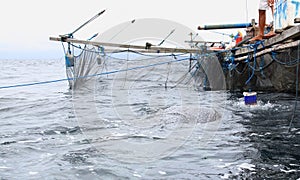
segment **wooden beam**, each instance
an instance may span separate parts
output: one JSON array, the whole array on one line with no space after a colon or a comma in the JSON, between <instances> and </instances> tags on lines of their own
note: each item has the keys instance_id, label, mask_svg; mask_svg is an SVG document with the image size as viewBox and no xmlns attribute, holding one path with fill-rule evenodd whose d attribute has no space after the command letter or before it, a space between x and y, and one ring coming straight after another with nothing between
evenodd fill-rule
<instances>
[{"instance_id":1,"label":"wooden beam","mask_svg":"<svg viewBox=\"0 0 300 180\"><path fill-rule=\"evenodd\" d=\"M294 41L289 43L281 44L279 44L273 47L265 49L255 54L256 58L257 57L264 55L268 53L271 53L273 51L277 51L287 49L289 48L298 46L300 44L300 40L296 41ZM244 56L238 58L235 58L235 61L242 61L248 58L248 55Z\"/></svg>"},{"instance_id":2,"label":"wooden beam","mask_svg":"<svg viewBox=\"0 0 300 180\"><path fill-rule=\"evenodd\" d=\"M135 45L123 44L114 43L100 42L93 41L81 40L71 38L61 37L50 37L50 40L53 41L70 42L68 43L83 44L97 46L101 46L116 47L126 49L130 49L145 50L150 53L200 53L203 51L199 49L193 49L177 48L173 48L161 47L152 45L151 47L146 48L146 46Z\"/></svg>"},{"instance_id":3,"label":"wooden beam","mask_svg":"<svg viewBox=\"0 0 300 180\"><path fill-rule=\"evenodd\" d=\"M282 32L281 34L277 34L276 36L271 38L264 41L264 48L261 44L257 49L257 52L269 47L273 45L281 43L289 39L292 39L300 37L300 25L296 25L298 26L295 26ZM235 54L236 58L237 57L241 56L250 52L250 53L254 52L254 50L250 50L247 48L242 48L238 50L237 50Z\"/></svg>"}]
</instances>

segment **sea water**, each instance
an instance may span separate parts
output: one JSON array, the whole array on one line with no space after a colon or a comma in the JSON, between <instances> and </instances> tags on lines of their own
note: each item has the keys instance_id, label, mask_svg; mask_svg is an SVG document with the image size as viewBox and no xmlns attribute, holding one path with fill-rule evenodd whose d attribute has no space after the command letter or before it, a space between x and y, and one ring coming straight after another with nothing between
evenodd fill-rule
<instances>
[{"instance_id":1,"label":"sea water","mask_svg":"<svg viewBox=\"0 0 300 180\"><path fill-rule=\"evenodd\" d=\"M257 105L253 106L244 105L242 93L231 93L227 91L202 91L183 87L179 90L175 88L165 88L165 84L148 88L159 79L152 74L148 78L140 83L126 83L131 81L129 77L121 76L121 84L116 77L111 82L108 76L97 79L98 84L94 88L91 99L85 98L89 91L82 91L74 92L69 89L67 81L23 87L0 89L0 179L6 179L295 179L300 178L300 131L299 106L294 109L295 99L294 94L257 92ZM1 77L0 81L1 87L11 85L60 79L65 79L65 68L63 59L56 60L0 60ZM295 109L295 120L291 123L292 115Z\"/></svg>"}]
</instances>

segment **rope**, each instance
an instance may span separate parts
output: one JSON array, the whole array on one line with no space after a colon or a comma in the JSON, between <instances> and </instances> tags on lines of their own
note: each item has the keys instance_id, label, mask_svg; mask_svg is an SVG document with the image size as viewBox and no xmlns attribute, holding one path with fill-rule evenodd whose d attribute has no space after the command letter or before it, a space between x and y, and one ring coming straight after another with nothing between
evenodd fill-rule
<instances>
[{"instance_id":1,"label":"rope","mask_svg":"<svg viewBox=\"0 0 300 180\"><path fill-rule=\"evenodd\" d=\"M168 86L167 85L169 77L170 71L170 65L172 64L168 63L167 70L168 68L168 71L165 83L165 88L166 90Z\"/></svg>"},{"instance_id":2,"label":"rope","mask_svg":"<svg viewBox=\"0 0 300 180\"><path fill-rule=\"evenodd\" d=\"M265 78L266 77L262 68L264 67L265 63L264 56L262 56L261 59L259 67L260 72L262 77Z\"/></svg>"},{"instance_id":3,"label":"rope","mask_svg":"<svg viewBox=\"0 0 300 180\"><path fill-rule=\"evenodd\" d=\"M76 78L66 78L53 80L37 82L28 83L11 85L4 86L0 86L0 89L6 89L13 88L30 86L46 84L54 83L58 82L67 81L84 78L93 77L103 75L113 74L115 73L133 70L139 69L156 66L165 64L170 63L183 61L188 60L196 60L190 57L187 57L182 59L165 62L158 63L145 66L135 67L132 68L113 71L96 74L78 77ZM160 55L158 56L141 53L137 51L130 50L128 49L129 50L116 51L111 54L125 52L130 52L134 53L148 57L152 57L145 60L150 60L155 58L166 57L171 57L169 56L176 57L180 57L185 55L189 53L183 53L175 55L175 54ZM76 57L79 57L85 51L100 54L98 53L104 52L104 48L102 47L98 47L98 51L94 49L87 49L86 45L84 49L80 46L75 45L71 43L69 44L72 48L73 53L75 48L82 50L82 52ZM197 54L198 59L199 58L204 56L213 55L224 52L228 52L230 50L225 50L218 52L214 52L203 54ZM62 43L65 55L67 51L63 43ZM114 59L118 59L118 58L113 57L105 54L103 54ZM120 59L119 60L129 61L127 60L129 59Z\"/></svg>"},{"instance_id":4,"label":"rope","mask_svg":"<svg viewBox=\"0 0 300 180\"><path fill-rule=\"evenodd\" d=\"M28 83L11 85L5 86L0 86L0 89L7 89L11 88L24 87L38 85L54 83L65 81L80 79L95 77L103 75L115 74L116 73L130 71L140 69L144 69L149 67L153 67L170 63L180 62L183 61L190 60L190 57L186 58L180 59L177 60L174 60L163 62L147 65L143 66L139 66L125 69L111 71L95 74L84 76L80 76L76 78L66 78L53 80L37 82Z\"/></svg>"},{"instance_id":5,"label":"rope","mask_svg":"<svg viewBox=\"0 0 300 180\"><path fill-rule=\"evenodd\" d=\"M172 53L172 54L159 55L155 55L147 54L132 50L128 49L124 50L117 50L110 53L108 54L114 54L123 53L127 52L136 54L141 55L147 57L151 57L147 59L142 59L145 60L151 60L157 58L167 57L176 56L183 56L188 54L189 53L184 53L176 54L176 55ZM105 53L104 51L105 51L103 47L101 47L98 51L93 48L91 49L87 49L85 45L85 48L83 48L80 46L76 46L78 45L71 44L71 46L72 46L83 51L94 53ZM113 56L105 54L107 55L106 56L113 59L120 60L128 61L129 59L125 59L113 57ZM131 61L135 61L136 60L129 60ZM79 54L78 56L80 56Z\"/></svg>"},{"instance_id":6,"label":"rope","mask_svg":"<svg viewBox=\"0 0 300 180\"><path fill-rule=\"evenodd\" d=\"M6 89L13 88L22 87L31 86L45 84L55 83L63 81L71 80L73 79L65 78L63 79L52 80L48 81L36 82L21 84L11 85L5 86L1 86L0 89Z\"/></svg>"},{"instance_id":7,"label":"rope","mask_svg":"<svg viewBox=\"0 0 300 180\"><path fill-rule=\"evenodd\" d=\"M247 86L253 77L254 77L256 64L256 54L257 48L261 43L264 47L263 42L264 41L258 41L260 42L256 42L253 46L254 51L253 55L254 53L253 67L250 65L250 61L248 59L248 67L252 69L252 73L249 78L245 83Z\"/></svg>"},{"instance_id":8,"label":"rope","mask_svg":"<svg viewBox=\"0 0 300 180\"><path fill-rule=\"evenodd\" d=\"M159 55L154 56L156 55L145 54L137 51L126 49L128 50L120 50L112 53L112 54L125 52L129 52L134 53L145 56L151 58L143 59L146 60L150 60L156 58L173 56L174 57L184 57L183 59L175 60L164 62L142 66L141 66L119 70L105 72L103 73L96 74L78 77L76 78L66 78L46 81L36 82L27 83L4 86L0 86L0 89L6 89L13 88L30 86L46 84L55 83L65 81L69 81L71 80L85 78L98 76L112 74L139 69L161 65L188 60L195 60L201 57L216 55L233 51L243 48L249 48L253 47L253 45L247 45L249 46L245 46L232 49L228 50L224 50L216 52L211 52L203 54L197 54L196 57L198 58L185 57L183 56L189 54L187 53L183 53L175 55L176 54ZM253 67L249 64L250 60L251 59L249 54L248 53L249 58L245 61L248 62L248 67L249 67L253 70L251 75L247 81L246 84L248 84L254 75L254 72L259 71L266 68L272 64L275 61L282 64L289 64L287 63L283 63L276 59L275 54L276 53L272 53L272 57L273 61L272 61L267 65L258 69L255 68L256 64L256 58L254 55L254 67ZM73 44L70 45L73 47L73 51L74 53L74 48L77 48L82 50L85 51L97 53L104 53L104 49L103 47L99 48L98 46L98 52L94 49L90 50ZM128 59L123 59L110 56L106 54L104 54L108 57L115 59L128 61ZM298 59L289 63L290 64L299 63L300 58L298 56ZM239 65L234 66L234 70L241 74L245 71L240 72L235 68ZM256 54L256 49L259 44L254 44L255 51L254 54ZM64 45L63 46L64 52L66 52ZM196 66L194 66L190 69L192 69ZM259 42L257 43L261 43L263 42ZM234 61L234 58L233 60L230 61Z\"/></svg>"},{"instance_id":9,"label":"rope","mask_svg":"<svg viewBox=\"0 0 300 180\"><path fill-rule=\"evenodd\" d=\"M278 63L282 65L284 65L288 67L292 67L298 64L298 63L300 59L299 57L296 59L292 61L288 62L283 62L281 61L276 57L277 53L276 52L272 52L271 55L272 59Z\"/></svg>"},{"instance_id":10,"label":"rope","mask_svg":"<svg viewBox=\"0 0 300 180\"><path fill-rule=\"evenodd\" d=\"M232 38L233 36L233 34L224 33L216 31L209 31L212 33L219 34L224 36L228 36Z\"/></svg>"},{"instance_id":11,"label":"rope","mask_svg":"<svg viewBox=\"0 0 300 180\"><path fill-rule=\"evenodd\" d=\"M187 85L197 72L198 68L197 67L198 63L196 63L190 68L192 69L188 69L190 70L180 78L179 79L174 86L170 87L173 88L177 87L179 84L180 84L185 80L187 76L191 71L192 70L195 68L197 68L197 70L195 70L192 74L191 78L187 81L188 82L184 84Z\"/></svg>"},{"instance_id":12,"label":"rope","mask_svg":"<svg viewBox=\"0 0 300 180\"><path fill-rule=\"evenodd\" d=\"M241 75L244 74L245 70L246 72L247 66L245 66L242 71L238 71L237 68L234 69L237 73ZM239 64L239 63L236 65L236 68Z\"/></svg>"},{"instance_id":13,"label":"rope","mask_svg":"<svg viewBox=\"0 0 300 180\"><path fill-rule=\"evenodd\" d=\"M299 67L300 51L300 42L298 45L298 53L296 71L296 91L295 100L294 107L291 120L289 126L288 132L292 131L291 130L292 124L295 118L295 116L296 112L295 114L297 107L298 94L299 84Z\"/></svg>"}]
</instances>

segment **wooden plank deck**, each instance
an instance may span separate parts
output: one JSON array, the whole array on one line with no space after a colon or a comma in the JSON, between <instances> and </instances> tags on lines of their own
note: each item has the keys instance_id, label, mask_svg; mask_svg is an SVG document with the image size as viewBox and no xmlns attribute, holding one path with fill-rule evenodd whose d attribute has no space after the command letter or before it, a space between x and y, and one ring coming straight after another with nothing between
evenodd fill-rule
<instances>
[{"instance_id":1,"label":"wooden plank deck","mask_svg":"<svg viewBox=\"0 0 300 180\"><path fill-rule=\"evenodd\" d=\"M273 45L277 45L289 40L295 41L300 39L300 25L296 25L298 26L295 26L283 31L281 34L277 34L277 35L271 38L264 41L264 47L261 45L260 44L256 51L259 52L268 48L272 47ZM253 49L245 48L240 48L242 49L238 49L235 53L235 57L239 57L247 55L249 53L253 53L254 51Z\"/></svg>"},{"instance_id":2,"label":"wooden plank deck","mask_svg":"<svg viewBox=\"0 0 300 180\"><path fill-rule=\"evenodd\" d=\"M273 51L277 51L286 49L297 46L300 44L300 40L295 41L291 42L288 43L275 45L269 48L264 49L254 55L257 57L264 55L268 53L271 53ZM235 61L242 61L248 58L248 55L246 55L236 58L235 57Z\"/></svg>"}]
</instances>

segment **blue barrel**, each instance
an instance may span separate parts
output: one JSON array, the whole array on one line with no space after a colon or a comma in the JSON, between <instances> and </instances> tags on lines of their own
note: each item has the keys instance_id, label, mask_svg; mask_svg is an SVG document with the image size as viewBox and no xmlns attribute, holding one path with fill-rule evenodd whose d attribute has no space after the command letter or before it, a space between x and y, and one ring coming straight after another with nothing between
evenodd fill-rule
<instances>
[{"instance_id":1,"label":"blue barrel","mask_svg":"<svg viewBox=\"0 0 300 180\"><path fill-rule=\"evenodd\" d=\"M256 105L257 103L257 93L255 92L245 92L243 93L244 97L244 101L246 105Z\"/></svg>"}]
</instances>

